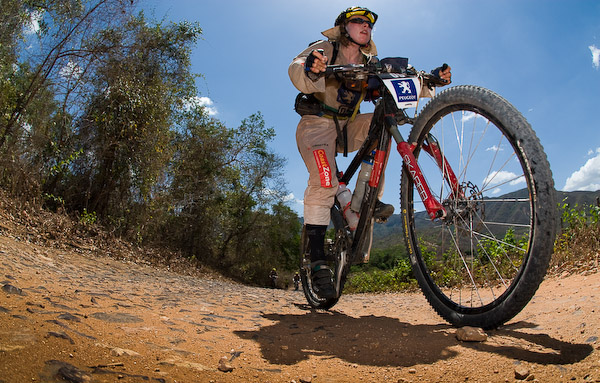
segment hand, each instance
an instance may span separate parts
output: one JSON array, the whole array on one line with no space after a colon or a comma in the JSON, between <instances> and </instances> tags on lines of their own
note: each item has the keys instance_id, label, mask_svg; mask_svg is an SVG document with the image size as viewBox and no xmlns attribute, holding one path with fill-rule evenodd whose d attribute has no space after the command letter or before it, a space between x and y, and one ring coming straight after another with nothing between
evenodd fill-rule
<instances>
[{"instance_id":1,"label":"hand","mask_svg":"<svg viewBox=\"0 0 600 383\"><path fill-rule=\"evenodd\" d=\"M450 84L451 82L451 67L447 64L443 64L442 66L435 69L430 72L447 83L445 84Z\"/></svg>"},{"instance_id":2,"label":"hand","mask_svg":"<svg viewBox=\"0 0 600 383\"><path fill-rule=\"evenodd\" d=\"M445 80L449 85L451 82L451 67L446 64L442 67L442 69L439 73L439 77L443 80Z\"/></svg>"},{"instance_id":3,"label":"hand","mask_svg":"<svg viewBox=\"0 0 600 383\"><path fill-rule=\"evenodd\" d=\"M311 72L317 74L319 74L326 71L326 69L328 58L324 55L324 51L321 49L317 50L314 50L310 53L305 62L305 68L306 72Z\"/></svg>"}]
</instances>

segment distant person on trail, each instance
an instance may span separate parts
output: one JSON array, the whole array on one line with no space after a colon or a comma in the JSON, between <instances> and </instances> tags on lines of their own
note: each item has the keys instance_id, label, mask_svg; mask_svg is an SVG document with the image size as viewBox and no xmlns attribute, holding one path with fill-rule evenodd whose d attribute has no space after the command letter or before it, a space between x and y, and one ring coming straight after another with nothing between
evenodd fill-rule
<instances>
[{"instance_id":1,"label":"distant person on trail","mask_svg":"<svg viewBox=\"0 0 600 383\"><path fill-rule=\"evenodd\" d=\"M297 290L299 289L300 280L300 276L298 272L297 271L293 277L293 281L294 289Z\"/></svg>"},{"instance_id":2,"label":"distant person on trail","mask_svg":"<svg viewBox=\"0 0 600 383\"><path fill-rule=\"evenodd\" d=\"M277 282L278 275L276 269L277 268L273 268L269 274L269 277L271 281L271 286L272 288L276 288L277 286L276 282Z\"/></svg>"},{"instance_id":3,"label":"distant person on trail","mask_svg":"<svg viewBox=\"0 0 600 383\"><path fill-rule=\"evenodd\" d=\"M338 14L333 27L321 33L328 39L315 42L293 59L288 71L291 81L300 92L296 100L296 111L302 116L296 131L297 146L309 173L308 185L304 194L304 219L306 233L308 237L312 272L311 281L316 293L323 298L330 298L335 296L331 270L327 264L324 249L325 234L330 221L330 210L334 203L338 185L335 157L337 152L345 153L358 150L366 138L373 113L360 113L359 108L362 101L369 101L378 97L369 86L369 81L349 81L331 76L323 76L328 64L365 64L378 62L375 44L371 39L372 29L378 17L374 12L362 7L351 7ZM393 214L394 207L377 200L374 216L383 221ZM449 81L451 76L450 68L436 68L438 76Z\"/></svg>"}]
</instances>

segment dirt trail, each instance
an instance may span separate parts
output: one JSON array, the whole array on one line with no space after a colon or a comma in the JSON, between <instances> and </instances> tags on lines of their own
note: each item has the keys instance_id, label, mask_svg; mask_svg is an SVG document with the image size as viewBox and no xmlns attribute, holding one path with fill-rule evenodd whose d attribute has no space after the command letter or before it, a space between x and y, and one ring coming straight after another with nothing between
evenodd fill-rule
<instances>
[{"instance_id":1,"label":"dirt trail","mask_svg":"<svg viewBox=\"0 0 600 383\"><path fill-rule=\"evenodd\" d=\"M0 382L358 382L512 382L518 378L542 382L600 382L600 320L598 304L600 300L600 272L546 280L534 299L521 314L500 330L490 331L485 342L462 342L456 339L455 330L437 317L420 294L347 295L343 297L332 312L315 312L307 309L301 292L252 288L217 279L183 276L163 270L79 253L41 247L0 235Z\"/></svg>"}]
</instances>

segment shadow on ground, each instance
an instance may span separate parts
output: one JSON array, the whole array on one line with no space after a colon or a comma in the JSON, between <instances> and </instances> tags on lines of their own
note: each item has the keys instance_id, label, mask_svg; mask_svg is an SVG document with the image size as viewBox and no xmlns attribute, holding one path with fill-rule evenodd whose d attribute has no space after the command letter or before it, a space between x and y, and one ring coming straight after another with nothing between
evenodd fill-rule
<instances>
[{"instance_id":1,"label":"shadow on ground","mask_svg":"<svg viewBox=\"0 0 600 383\"><path fill-rule=\"evenodd\" d=\"M524 331L524 329L533 328L537 328L536 324L528 322L520 321L508 325L496 331L490 331L491 341L483 343L461 343L465 347L470 347L485 352L492 353L513 359L518 360L545 365L560 365L576 363L583 360L593 352L593 346L589 344L582 344L566 342L542 333L532 333Z\"/></svg>"},{"instance_id":2,"label":"shadow on ground","mask_svg":"<svg viewBox=\"0 0 600 383\"><path fill-rule=\"evenodd\" d=\"M304 314L263 314L263 318L277 322L254 331L236 331L235 334L241 338L255 341L259 343L263 358L274 364L292 365L307 359L312 355L341 359L347 362L361 365L406 367L421 364L430 364L459 356L461 346L518 360L543 364L568 364L580 361L589 355L593 350L592 346L585 344L574 344L558 340L544 334L531 334L519 330L536 325L520 322L504 329L489 332L490 337L487 342L480 343L459 342L454 335L454 329L447 325L421 325L402 322L395 318L372 316L351 317L338 312L323 312L311 311Z\"/></svg>"}]
</instances>

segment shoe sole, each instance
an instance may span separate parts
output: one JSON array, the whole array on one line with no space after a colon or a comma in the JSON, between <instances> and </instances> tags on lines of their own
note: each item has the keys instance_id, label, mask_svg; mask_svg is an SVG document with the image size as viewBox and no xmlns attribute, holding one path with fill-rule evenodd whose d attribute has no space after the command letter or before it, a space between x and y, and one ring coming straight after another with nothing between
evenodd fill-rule
<instances>
[{"instance_id":1,"label":"shoe sole","mask_svg":"<svg viewBox=\"0 0 600 383\"><path fill-rule=\"evenodd\" d=\"M375 213L374 216L375 219L386 219L390 217L394 213L394 209L393 206L389 206L380 211Z\"/></svg>"}]
</instances>

